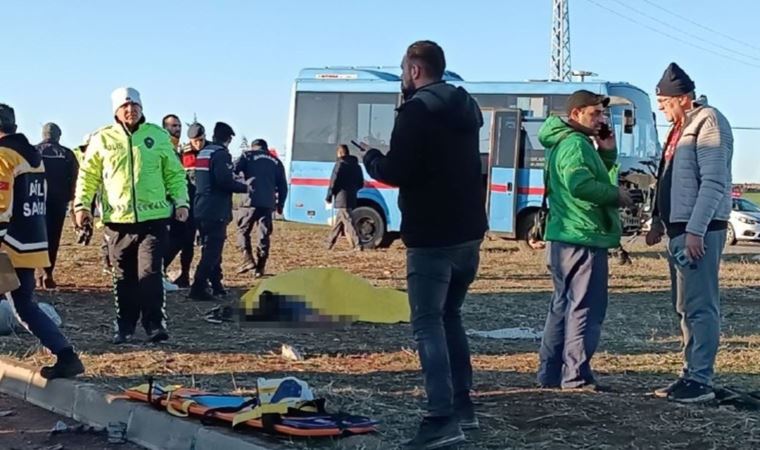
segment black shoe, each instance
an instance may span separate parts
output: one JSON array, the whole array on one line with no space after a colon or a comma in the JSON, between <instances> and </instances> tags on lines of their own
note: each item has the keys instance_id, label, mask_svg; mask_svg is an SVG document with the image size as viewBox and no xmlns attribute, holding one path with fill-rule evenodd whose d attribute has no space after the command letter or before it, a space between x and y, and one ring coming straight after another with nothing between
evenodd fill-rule
<instances>
[{"instance_id":1,"label":"black shoe","mask_svg":"<svg viewBox=\"0 0 760 450\"><path fill-rule=\"evenodd\" d=\"M155 343L159 343L165 341L169 339L168 333L165 328L161 327L154 330L146 330L147 337L145 342Z\"/></svg>"},{"instance_id":2,"label":"black shoe","mask_svg":"<svg viewBox=\"0 0 760 450\"><path fill-rule=\"evenodd\" d=\"M238 270L237 274L243 274L251 271L256 269L256 264L252 261L247 261L242 264Z\"/></svg>"},{"instance_id":3,"label":"black shoe","mask_svg":"<svg viewBox=\"0 0 760 450\"><path fill-rule=\"evenodd\" d=\"M655 397L660 398L666 398L675 390L679 388L687 381L682 378L680 378L675 381L664 387L656 389L653 393Z\"/></svg>"},{"instance_id":4,"label":"black shoe","mask_svg":"<svg viewBox=\"0 0 760 450\"><path fill-rule=\"evenodd\" d=\"M708 402L715 399L715 392L710 386L690 380L684 380L684 383L679 386L668 395L668 400L680 403L688 404Z\"/></svg>"},{"instance_id":5,"label":"black shoe","mask_svg":"<svg viewBox=\"0 0 760 450\"><path fill-rule=\"evenodd\" d=\"M402 448L412 450L429 450L442 448L465 442L465 436L456 418L429 418L425 417L422 422L416 436L411 440L404 444Z\"/></svg>"},{"instance_id":6,"label":"black shoe","mask_svg":"<svg viewBox=\"0 0 760 450\"><path fill-rule=\"evenodd\" d=\"M131 333L127 333L117 332L112 339L112 343L115 345L120 345L128 343L132 340L132 336L133 337Z\"/></svg>"},{"instance_id":7,"label":"black shoe","mask_svg":"<svg viewBox=\"0 0 760 450\"><path fill-rule=\"evenodd\" d=\"M228 293L227 289L221 284L213 284L212 287L212 295L221 299L223 299L227 297Z\"/></svg>"},{"instance_id":8,"label":"black shoe","mask_svg":"<svg viewBox=\"0 0 760 450\"><path fill-rule=\"evenodd\" d=\"M189 299L197 301L213 302L217 302L220 300L205 289L191 289L188 295Z\"/></svg>"},{"instance_id":9,"label":"black shoe","mask_svg":"<svg viewBox=\"0 0 760 450\"><path fill-rule=\"evenodd\" d=\"M472 430L476 430L480 428L478 419L475 414L474 409L470 408L471 409L461 409L457 414L458 419L460 427L464 431Z\"/></svg>"},{"instance_id":10,"label":"black shoe","mask_svg":"<svg viewBox=\"0 0 760 450\"><path fill-rule=\"evenodd\" d=\"M78 356L70 348L61 352L57 357L56 363L52 366L45 366L40 371L40 375L45 379L68 378L73 378L85 372L85 368Z\"/></svg>"},{"instance_id":11,"label":"black shoe","mask_svg":"<svg viewBox=\"0 0 760 450\"><path fill-rule=\"evenodd\" d=\"M185 289L190 287L190 284L189 275L183 273L173 280L171 282L180 288Z\"/></svg>"}]
</instances>

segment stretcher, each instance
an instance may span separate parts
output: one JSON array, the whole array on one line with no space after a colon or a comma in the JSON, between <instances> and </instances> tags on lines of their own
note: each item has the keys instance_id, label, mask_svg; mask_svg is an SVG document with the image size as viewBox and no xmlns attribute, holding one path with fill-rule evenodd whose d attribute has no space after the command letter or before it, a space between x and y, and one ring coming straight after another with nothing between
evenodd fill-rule
<instances>
[{"instance_id":1,"label":"stretcher","mask_svg":"<svg viewBox=\"0 0 760 450\"><path fill-rule=\"evenodd\" d=\"M333 414L325 412L325 399L261 404L256 395L251 396L227 393L221 394L176 385L164 386L152 382L125 390L125 396L131 400L148 403L178 417L197 417L205 424L216 423L229 423L233 428L246 427L274 434L303 437L332 437L375 432L379 422L366 417L339 413Z\"/></svg>"}]
</instances>

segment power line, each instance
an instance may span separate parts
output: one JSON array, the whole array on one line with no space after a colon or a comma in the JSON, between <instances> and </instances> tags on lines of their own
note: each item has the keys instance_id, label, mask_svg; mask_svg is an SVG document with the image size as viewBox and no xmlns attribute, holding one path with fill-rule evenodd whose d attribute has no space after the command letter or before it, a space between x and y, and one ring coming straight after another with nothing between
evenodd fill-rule
<instances>
[{"instance_id":1,"label":"power line","mask_svg":"<svg viewBox=\"0 0 760 450\"><path fill-rule=\"evenodd\" d=\"M732 126L731 129L734 130L741 130L756 131L760 131L760 127L742 126ZM657 124L657 127L664 128L670 128L671 125L663 124Z\"/></svg>"},{"instance_id":2,"label":"power line","mask_svg":"<svg viewBox=\"0 0 760 450\"><path fill-rule=\"evenodd\" d=\"M740 40L721 32L696 22L688 18L667 9L650 0L642 0L645 2L659 9L664 12L680 19L705 30L716 34L732 41L738 43L755 50L760 51L760 47Z\"/></svg>"},{"instance_id":3,"label":"power line","mask_svg":"<svg viewBox=\"0 0 760 450\"><path fill-rule=\"evenodd\" d=\"M708 48L706 48L683 39L631 18L601 4L594 0L586 0L586 1L595 5L600 8L637 25L642 26L650 30L674 40L698 49L726 59L728 59L755 68L760 68L760 65L751 63L731 56L720 53Z\"/></svg>"},{"instance_id":4,"label":"power line","mask_svg":"<svg viewBox=\"0 0 760 450\"><path fill-rule=\"evenodd\" d=\"M714 43L708 40L703 37L676 27L669 23L658 18L643 12L619 0L612 0L615 2L626 8L631 10L640 15L667 27L673 28L673 29L690 37L714 46L737 55L760 62L760 58L746 53L740 52L720 44Z\"/></svg>"}]
</instances>

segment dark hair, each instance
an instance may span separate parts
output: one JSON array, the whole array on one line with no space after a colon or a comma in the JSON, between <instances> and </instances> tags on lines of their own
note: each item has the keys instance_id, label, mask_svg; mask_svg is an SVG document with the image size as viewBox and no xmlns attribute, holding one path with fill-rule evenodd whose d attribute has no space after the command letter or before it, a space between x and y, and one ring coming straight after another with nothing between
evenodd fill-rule
<instances>
[{"instance_id":1,"label":"dark hair","mask_svg":"<svg viewBox=\"0 0 760 450\"><path fill-rule=\"evenodd\" d=\"M424 67L428 76L438 79L442 79L446 66L445 56L443 49L435 42L427 40L424 40L415 42L408 47L406 54L407 60L412 61Z\"/></svg>"},{"instance_id":2,"label":"dark hair","mask_svg":"<svg viewBox=\"0 0 760 450\"><path fill-rule=\"evenodd\" d=\"M12 107L4 103L0 103L0 132L7 134L14 134L17 129L15 118L15 113Z\"/></svg>"},{"instance_id":3,"label":"dark hair","mask_svg":"<svg viewBox=\"0 0 760 450\"><path fill-rule=\"evenodd\" d=\"M338 156L341 157L345 157L350 155L349 147L345 144L340 144L339 146L338 144L336 151Z\"/></svg>"},{"instance_id":4,"label":"dark hair","mask_svg":"<svg viewBox=\"0 0 760 450\"><path fill-rule=\"evenodd\" d=\"M15 134L17 130L17 126L14 124L4 124L0 125L0 132L7 134Z\"/></svg>"},{"instance_id":5,"label":"dark hair","mask_svg":"<svg viewBox=\"0 0 760 450\"><path fill-rule=\"evenodd\" d=\"M165 127L168 119L173 118L177 120L179 122L180 120L178 116L174 114L168 114L162 118L162 126Z\"/></svg>"}]
</instances>

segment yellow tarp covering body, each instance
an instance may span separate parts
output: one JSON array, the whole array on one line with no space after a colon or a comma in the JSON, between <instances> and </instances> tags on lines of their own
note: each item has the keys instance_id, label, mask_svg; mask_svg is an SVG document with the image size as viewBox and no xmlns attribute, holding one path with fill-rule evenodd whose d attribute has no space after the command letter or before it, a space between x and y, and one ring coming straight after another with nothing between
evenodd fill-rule
<instances>
[{"instance_id":1,"label":"yellow tarp covering body","mask_svg":"<svg viewBox=\"0 0 760 450\"><path fill-rule=\"evenodd\" d=\"M247 312L257 308L260 294L265 291L278 295L283 295L302 298L309 308L319 311L320 315L345 318L354 321L377 323L389 323L408 322L410 318L410 311L407 294L398 290L383 288L376 288L364 279L335 268L310 268L290 271L262 281L257 287L247 292L242 298L244 306Z\"/></svg>"}]
</instances>

